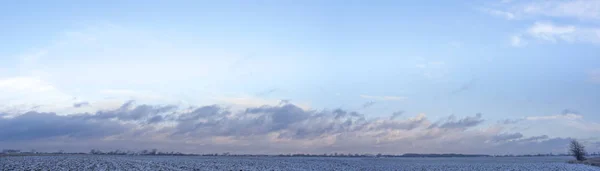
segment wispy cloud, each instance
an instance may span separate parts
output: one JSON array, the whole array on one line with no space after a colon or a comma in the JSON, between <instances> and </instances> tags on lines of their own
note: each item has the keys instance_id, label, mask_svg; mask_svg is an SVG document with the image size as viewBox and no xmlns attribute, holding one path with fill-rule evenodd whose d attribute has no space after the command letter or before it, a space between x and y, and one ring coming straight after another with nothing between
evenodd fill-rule
<instances>
[{"instance_id":1,"label":"wispy cloud","mask_svg":"<svg viewBox=\"0 0 600 171\"><path fill-rule=\"evenodd\" d=\"M362 108L368 108L376 104L376 102L372 101L371 101L364 103L362 106Z\"/></svg>"},{"instance_id":2,"label":"wispy cloud","mask_svg":"<svg viewBox=\"0 0 600 171\"><path fill-rule=\"evenodd\" d=\"M467 128L476 126L480 124L484 121L482 118L482 113L478 113L474 116L469 116L459 120L457 120L455 116L451 116L446 119L446 120L438 122L434 124L429 127L430 129L432 128L453 129L467 129Z\"/></svg>"},{"instance_id":3,"label":"wispy cloud","mask_svg":"<svg viewBox=\"0 0 600 171\"><path fill-rule=\"evenodd\" d=\"M476 84L478 80L476 79L472 79L467 82L463 84L458 88L452 91L452 92L450 93L455 94L467 91L473 89Z\"/></svg>"},{"instance_id":4,"label":"wispy cloud","mask_svg":"<svg viewBox=\"0 0 600 171\"><path fill-rule=\"evenodd\" d=\"M569 18L583 20L595 20L600 18L600 2L596 0L571 0L567 1L561 0L546 0L542 1L536 0L531 1L517 1L503 2L494 6L494 8L479 8L480 11L496 16L502 17L506 19L528 19L540 17Z\"/></svg>"},{"instance_id":5,"label":"wispy cloud","mask_svg":"<svg viewBox=\"0 0 600 171\"><path fill-rule=\"evenodd\" d=\"M86 106L89 106L90 105L89 102L77 102L79 103L75 103L74 102L73 107L78 108Z\"/></svg>"},{"instance_id":6,"label":"wispy cloud","mask_svg":"<svg viewBox=\"0 0 600 171\"><path fill-rule=\"evenodd\" d=\"M523 40L522 40L521 36L511 36L510 39L510 44L515 47L521 47L527 45L527 43Z\"/></svg>"},{"instance_id":7,"label":"wispy cloud","mask_svg":"<svg viewBox=\"0 0 600 171\"><path fill-rule=\"evenodd\" d=\"M480 8L479 10L495 16L500 16L506 19L513 20L517 19L528 21L534 21L528 29L510 37L510 45L517 47L521 47L532 41L525 40L535 40L543 42L560 43L558 42L577 43L585 43L600 44L600 26L598 26L597 20L600 19L600 1L594 0L573 0L569 1L557 0L548 0L546 1L519 1L497 4L492 8ZM567 24L561 23L565 19L576 19L578 22L571 23Z\"/></svg>"},{"instance_id":8,"label":"wispy cloud","mask_svg":"<svg viewBox=\"0 0 600 171\"><path fill-rule=\"evenodd\" d=\"M535 1L530 3L526 3L515 9L524 14L533 15L538 15L554 17L569 18L573 18L585 20L593 20L600 19L600 1L596 0L572 0L568 1L556 0L550 0L548 1Z\"/></svg>"},{"instance_id":9,"label":"wispy cloud","mask_svg":"<svg viewBox=\"0 0 600 171\"><path fill-rule=\"evenodd\" d=\"M378 96L364 95L360 95L361 98L376 100L381 101L397 101L404 100L408 99L406 97L398 96Z\"/></svg>"},{"instance_id":10,"label":"wispy cloud","mask_svg":"<svg viewBox=\"0 0 600 171\"><path fill-rule=\"evenodd\" d=\"M524 120L525 119L504 119L506 120L502 120L497 123L504 124L515 124L520 122Z\"/></svg>"},{"instance_id":11,"label":"wispy cloud","mask_svg":"<svg viewBox=\"0 0 600 171\"><path fill-rule=\"evenodd\" d=\"M392 113L392 116L390 118L390 120L396 119L397 118L404 114L404 111L399 111Z\"/></svg>"},{"instance_id":12,"label":"wispy cloud","mask_svg":"<svg viewBox=\"0 0 600 171\"><path fill-rule=\"evenodd\" d=\"M571 113L569 113L567 114L548 115L544 116L533 116L525 117L526 120L534 121L545 120L571 120L582 119L583 117L582 115Z\"/></svg>"},{"instance_id":13,"label":"wispy cloud","mask_svg":"<svg viewBox=\"0 0 600 171\"><path fill-rule=\"evenodd\" d=\"M574 43L583 43L600 44L600 28L593 28L580 26L570 25L561 25L555 24L551 22L545 22L537 21L519 36L515 36L511 37L511 44L514 46L521 46L525 45L524 39L536 40L540 42L561 43L559 42Z\"/></svg>"},{"instance_id":14,"label":"wispy cloud","mask_svg":"<svg viewBox=\"0 0 600 171\"><path fill-rule=\"evenodd\" d=\"M535 24L528 29L528 34L533 37L536 38L548 41L555 42L558 40L563 40L571 42L575 39L574 34L576 30L575 26L558 26L548 22L536 22Z\"/></svg>"},{"instance_id":15,"label":"wispy cloud","mask_svg":"<svg viewBox=\"0 0 600 171\"><path fill-rule=\"evenodd\" d=\"M496 142L508 141L518 139L523 137L524 136L520 133L505 134L507 133L503 134L500 134L493 137L492 140Z\"/></svg>"},{"instance_id":16,"label":"wispy cloud","mask_svg":"<svg viewBox=\"0 0 600 171\"><path fill-rule=\"evenodd\" d=\"M420 58L419 57L420 62L416 63L415 66L422 74L424 76L427 78L432 79L437 79L445 77L448 74L448 70L446 62L437 60L433 60L431 61Z\"/></svg>"},{"instance_id":17,"label":"wispy cloud","mask_svg":"<svg viewBox=\"0 0 600 171\"><path fill-rule=\"evenodd\" d=\"M486 8L481 8L480 10L484 12L488 13L492 15L504 18L510 20L515 19L515 14L511 12L499 10Z\"/></svg>"},{"instance_id":18,"label":"wispy cloud","mask_svg":"<svg viewBox=\"0 0 600 171\"><path fill-rule=\"evenodd\" d=\"M271 88L273 89L270 89L257 93L256 96L263 97L263 96L267 96L277 91L279 89L275 88Z\"/></svg>"}]
</instances>

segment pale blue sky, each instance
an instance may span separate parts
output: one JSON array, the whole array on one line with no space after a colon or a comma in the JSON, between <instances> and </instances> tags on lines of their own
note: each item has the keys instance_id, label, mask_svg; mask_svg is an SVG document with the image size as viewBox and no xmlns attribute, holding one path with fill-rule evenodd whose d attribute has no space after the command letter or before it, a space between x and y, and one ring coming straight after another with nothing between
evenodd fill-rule
<instances>
[{"instance_id":1,"label":"pale blue sky","mask_svg":"<svg viewBox=\"0 0 600 171\"><path fill-rule=\"evenodd\" d=\"M533 119L515 126L514 130L527 136L544 135L559 137L597 138L600 128L600 11L597 0L579 0L580 4L563 1L299 1L108 1L97 2L67 1L25 1L3 2L0 6L0 84L8 95L0 99L6 111L22 108L56 113L88 112L115 107L128 100L135 100L141 104L169 104L196 106L215 104L250 107L265 104L275 105L284 98L303 108L318 110L339 108L364 114L367 118L386 117L397 111L405 111L403 117L408 118L423 113L434 122L453 114L460 118L482 113L485 123L479 126L483 129L506 119L523 119L528 117L553 116L557 118L540 123ZM582 117L560 124L565 108ZM584 131L569 130L574 123L585 123L594 125ZM84 101L92 104L84 108L74 108L71 104Z\"/></svg>"}]
</instances>

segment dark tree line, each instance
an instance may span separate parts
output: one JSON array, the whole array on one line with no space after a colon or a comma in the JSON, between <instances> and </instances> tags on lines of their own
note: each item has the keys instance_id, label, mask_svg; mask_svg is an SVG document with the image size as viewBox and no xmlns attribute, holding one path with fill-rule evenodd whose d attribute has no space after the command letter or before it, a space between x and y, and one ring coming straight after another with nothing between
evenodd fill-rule
<instances>
[{"instance_id":1,"label":"dark tree line","mask_svg":"<svg viewBox=\"0 0 600 171\"><path fill-rule=\"evenodd\" d=\"M172 152L174 151L168 152L160 152L156 149L147 150L143 150L138 152L132 151L127 151L117 150L104 152L100 150L95 149L91 149L93 150L90 150L89 154L98 155L173 155L187 155L179 152Z\"/></svg>"}]
</instances>

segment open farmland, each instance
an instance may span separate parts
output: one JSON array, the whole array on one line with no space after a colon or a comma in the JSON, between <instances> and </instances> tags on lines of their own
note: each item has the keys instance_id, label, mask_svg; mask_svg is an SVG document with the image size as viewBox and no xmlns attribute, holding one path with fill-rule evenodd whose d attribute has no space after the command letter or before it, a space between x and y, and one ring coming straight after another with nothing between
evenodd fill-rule
<instances>
[{"instance_id":1,"label":"open farmland","mask_svg":"<svg viewBox=\"0 0 600 171\"><path fill-rule=\"evenodd\" d=\"M211 157L189 156L119 156L97 155L63 155L61 156L22 156L0 157L0 170L4 171L15 170L130 170L234 170L295 170L299 171L306 170L405 170L409 171L416 170L442 170L446 171L459 170L528 170L585 171L600 170L600 168L591 166L565 163L569 158L561 157L535 157L495 158L491 157L471 158L348 158L288 157Z\"/></svg>"}]
</instances>

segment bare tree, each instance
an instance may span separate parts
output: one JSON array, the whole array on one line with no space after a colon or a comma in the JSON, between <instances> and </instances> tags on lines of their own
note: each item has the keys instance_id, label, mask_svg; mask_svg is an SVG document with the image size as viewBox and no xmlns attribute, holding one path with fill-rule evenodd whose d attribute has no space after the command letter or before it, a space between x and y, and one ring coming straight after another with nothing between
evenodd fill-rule
<instances>
[{"instance_id":1,"label":"bare tree","mask_svg":"<svg viewBox=\"0 0 600 171\"><path fill-rule=\"evenodd\" d=\"M576 160L581 161L585 160L585 154L586 156L585 148L583 145L576 140L572 140L570 144L570 149L569 147L570 154L576 158Z\"/></svg>"}]
</instances>

